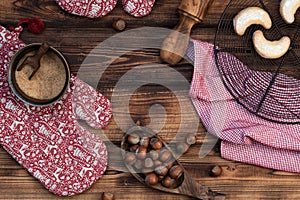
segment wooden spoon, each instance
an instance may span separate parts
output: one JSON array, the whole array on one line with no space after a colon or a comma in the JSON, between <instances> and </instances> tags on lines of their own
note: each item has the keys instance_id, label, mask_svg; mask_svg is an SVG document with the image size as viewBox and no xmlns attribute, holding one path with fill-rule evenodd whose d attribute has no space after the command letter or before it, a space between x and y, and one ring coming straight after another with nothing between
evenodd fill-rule
<instances>
[{"instance_id":1,"label":"wooden spoon","mask_svg":"<svg viewBox=\"0 0 300 200\"><path fill-rule=\"evenodd\" d=\"M33 70L30 76L29 75L29 80L31 80L34 75L38 70L40 67L40 61L44 54L46 54L46 53L50 47L49 46L47 43L43 43L40 47L35 55L26 57L22 64L17 68L17 71L19 71L23 69L25 65L29 65Z\"/></svg>"},{"instance_id":2,"label":"wooden spoon","mask_svg":"<svg viewBox=\"0 0 300 200\"><path fill-rule=\"evenodd\" d=\"M225 195L211 191L208 187L200 184L193 179L189 175L185 169L183 169L183 175L180 179L180 181L177 188L172 188L174 189L164 187L161 183L154 185L150 185L145 182L145 175L142 173L137 171L133 165L124 162L126 167L129 171L136 179L145 184L155 189L171 193L181 194L205 200L211 199L214 200L225 200ZM122 153L124 161L126 157L126 153L128 153L130 146L127 139L129 134L137 133L141 137L147 137L151 138L155 137L159 139L162 143L164 148L165 148L171 152L173 157L173 161L174 165L178 165L182 166L175 158L174 154L169 146L157 135L153 133L153 131L145 127L137 126L133 126L135 127L130 128L124 136L121 143Z\"/></svg>"}]
</instances>

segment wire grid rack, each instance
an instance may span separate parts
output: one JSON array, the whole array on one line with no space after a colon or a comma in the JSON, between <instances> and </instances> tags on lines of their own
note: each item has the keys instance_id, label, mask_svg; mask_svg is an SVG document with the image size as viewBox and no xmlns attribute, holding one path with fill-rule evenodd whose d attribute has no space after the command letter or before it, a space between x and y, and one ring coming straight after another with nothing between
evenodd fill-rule
<instances>
[{"instance_id":1,"label":"wire grid rack","mask_svg":"<svg viewBox=\"0 0 300 200\"><path fill-rule=\"evenodd\" d=\"M299 36L300 32L300 10L296 16L296 21L292 24L286 24L282 18L279 11L280 1L246 0L231 0L221 16L216 34L214 50L216 62L224 84L235 100L252 113L267 120L278 123L295 124L300 122L300 40ZM252 40L252 36L255 30L262 30L266 38L270 40L278 40L283 36L289 36L292 42L289 50L283 57L276 59L267 59L263 58L257 54L254 48ZM272 28L268 30L258 25L252 25L248 28L243 36L239 36L235 33L233 25L233 19L240 10L251 6L257 6L266 10L270 15L272 22Z\"/></svg>"}]
</instances>

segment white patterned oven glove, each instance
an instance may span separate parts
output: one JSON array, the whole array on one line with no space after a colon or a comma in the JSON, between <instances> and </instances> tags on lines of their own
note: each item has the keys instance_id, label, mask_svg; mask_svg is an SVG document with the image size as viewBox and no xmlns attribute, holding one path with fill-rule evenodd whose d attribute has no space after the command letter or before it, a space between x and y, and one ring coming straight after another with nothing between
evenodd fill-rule
<instances>
[{"instance_id":1,"label":"white patterned oven glove","mask_svg":"<svg viewBox=\"0 0 300 200\"><path fill-rule=\"evenodd\" d=\"M109 100L82 81L71 74L70 87L62 98L58 102L51 106L35 107L27 105L18 99L13 93L8 84L7 75L8 65L14 53L25 45L18 37L23 28L19 27L11 32L0 25L0 145L31 174L37 179L50 191L58 195L68 196L80 193L87 189L102 176L106 169L107 165L107 152L106 147L103 141L80 126L76 119L81 119L86 120L89 125L95 128L101 128L108 124L111 117L112 112Z\"/></svg>"}]
</instances>

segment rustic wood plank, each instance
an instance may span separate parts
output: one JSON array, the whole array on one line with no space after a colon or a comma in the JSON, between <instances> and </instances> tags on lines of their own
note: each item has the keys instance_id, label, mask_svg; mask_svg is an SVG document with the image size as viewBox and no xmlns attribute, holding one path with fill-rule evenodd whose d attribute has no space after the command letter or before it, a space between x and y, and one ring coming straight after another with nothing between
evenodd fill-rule
<instances>
[{"instance_id":1,"label":"rustic wood plank","mask_svg":"<svg viewBox=\"0 0 300 200\"><path fill-rule=\"evenodd\" d=\"M56 5L54 0L1 0L0 15L0 23L7 27L16 24L21 18L38 16L44 20L47 27L42 35L34 35L25 30L20 37L27 43L47 41L62 51L70 63L72 72L77 73L80 68L84 67L84 77L86 82L92 85L97 85L97 89L109 98L113 96L113 89L121 77L131 69L140 64L150 64L154 62L160 62L158 49L143 49L126 54L114 61L105 72L104 77L98 77L94 72L96 66L81 65L85 58L99 43L118 33L112 29L111 25L114 19L121 17L128 22L127 30L147 26L152 26L168 28L173 28L178 21L178 15L175 11L181 0L161 0L157 1L151 15L140 19L129 16L122 9L121 1L119 1L115 9L107 16L100 19L89 19L70 15L64 12ZM104 130L93 130L83 122L80 123L89 130L106 141L110 157L109 167L103 178L98 181L87 191L80 195L68 198L61 198L49 192L17 163L4 149L0 147L0 199L101 199L101 192L114 192L117 199L192 199L181 195L169 194L146 187L133 178L129 173L125 172L125 167L122 161L120 152L117 148L120 144L124 131L121 130L120 126L130 127L130 119L126 119L126 113L123 113L121 108L116 107L115 111L124 119L117 123L114 118ZM199 121L196 129L197 143L190 148L189 152L182 156L179 160L190 174L198 181L216 191L225 193L228 199L300 199L300 186L299 182L300 176L296 174L283 172L230 161L220 158L219 142L215 147L205 158L199 158L199 152L207 132ZM148 84L138 89L132 94L126 94L130 101L130 115L134 121L139 120L145 125L150 124L154 119L163 126L158 135L168 142L174 140L174 135L182 124L189 131L190 123L194 122L197 115L191 104L188 100L179 103L173 92L161 86L153 84ZM204 21L193 28L192 37L210 42L214 42L214 36L220 16L229 1L215 0ZM181 73L190 82L192 78L193 67L185 61L171 68ZM223 168L223 174L219 177L211 177L209 173L211 168L217 164ZM149 115L149 108L154 104L161 104L166 111ZM103 56L107 59L111 58L109 52L100 52L96 56ZM180 113L179 105L183 105L190 112ZM188 88L178 88L178 92L188 94ZM168 74L160 74L161 79L168 78ZM182 122L181 117L189 120ZM156 37L152 37L151 40L155 41ZM127 41L118 41L122 44ZM117 106L121 102L115 102Z\"/></svg>"}]
</instances>

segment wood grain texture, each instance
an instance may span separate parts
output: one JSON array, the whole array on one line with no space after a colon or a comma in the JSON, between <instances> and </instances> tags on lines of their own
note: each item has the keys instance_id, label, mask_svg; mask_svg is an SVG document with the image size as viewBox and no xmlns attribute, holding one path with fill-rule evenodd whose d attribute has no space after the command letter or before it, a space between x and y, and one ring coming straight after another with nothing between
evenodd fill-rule
<instances>
[{"instance_id":1,"label":"wood grain texture","mask_svg":"<svg viewBox=\"0 0 300 200\"><path fill-rule=\"evenodd\" d=\"M148 185L153 188L161 191L189 196L199 199L208 200L208 199L215 200L225 200L225 194L220 194L210 190L209 188L202 184L194 180L193 176L190 176L187 171L183 169L182 175L176 178L176 183L177 187L172 188L168 188L164 186L161 182L155 185ZM176 155L176 143L173 142L168 144L164 142L162 138L150 129L146 128L142 126L134 126L129 129L123 137L121 144L122 154L123 159L126 159L126 155L129 151L130 145L128 142L128 136L133 133L138 133L142 137L150 137L154 136L160 140L163 144L163 148L168 150L172 155L171 161L173 166L177 165L183 167L180 162L176 158L182 155ZM141 173L140 171L136 171L136 169L132 164L124 163L129 172L138 180L142 183L147 185L147 182L145 180L145 174Z\"/></svg>"},{"instance_id":2,"label":"wood grain texture","mask_svg":"<svg viewBox=\"0 0 300 200\"><path fill-rule=\"evenodd\" d=\"M213 0L202 0L198 1L192 0L184 0L186 1L181 1L181 2L178 8L179 12L182 12L192 17L195 21L199 22L204 20L208 11L208 9L213 2Z\"/></svg>"},{"instance_id":3,"label":"wood grain texture","mask_svg":"<svg viewBox=\"0 0 300 200\"><path fill-rule=\"evenodd\" d=\"M115 9L107 16L97 19L89 19L70 15L62 11L56 4L54 0L0 0L0 23L7 27L14 25L21 19L27 17L41 17L45 22L47 27L43 34L37 35L32 34L25 30L20 37L27 43L40 42L47 42L63 52L71 66L71 72L76 73L84 67L84 81L92 85L96 85L98 90L111 99L113 95L129 98L129 111L131 119L124 112L122 107L117 105L121 103L116 100L114 110L122 120L112 119L111 123L103 130L95 130L88 127L85 123L81 122L88 130L105 140L109 151L109 167L103 178L97 181L88 191L70 198L61 198L49 192L37 181L24 170L4 149L0 147L0 199L101 199L102 192L111 192L115 194L116 199L151 199L182 200L191 198L179 195L161 192L150 188L142 184L127 172L121 158L121 154L119 149L124 132L123 129L128 128L132 125L130 120L140 120L144 126L155 122L161 129L158 134L167 142L171 141L181 124L187 132L191 130L191 125L196 122L197 143L190 148L188 152L179 159L187 171L196 181L209 187L214 191L225 193L228 199L236 200L241 199L300 199L300 175L288 173L220 159L219 142L205 158L199 158L199 150L203 144L206 132L202 125L197 119L197 114L188 98L180 103L174 92L180 92L183 96L188 94L188 88L178 87L178 91L172 91L160 85L150 83L139 88L131 94L122 93L114 94L114 88L122 76L130 70L141 64L151 64L156 62L160 63L159 49L142 49L128 53L115 60L105 71L102 77L94 73L96 68L103 65L103 62L93 67L86 63L82 64L84 60L99 43L118 33L112 27L113 20L121 17L126 20L128 25L127 30L147 26L172 28L177 24L179 17L176 10L181 0L157 0L151 15L143 18L134 18L126 14L122 9L121 1L119 1ZM191 33L193 38L213 42L218 20L228 1L215 0L203 22L195 25ZM185 61L172 67L190 82L192 78L193 67ZM218 177L210 177L210 169L217 164L223 168L223 174ZM164 110L159 109L153 113L148 113L152 105L163 105ZM109 60L111 56L109 51L99 53L94 57L101 56ZM168 73L163 73L159 75L162 80L169 78ZM185 112L181 113L180 105L184 107ZM125 39L117 42L125 43ZM127 82L134 82L133 78ZM151 38L154 42L157 38ZM181 118L187 119L181 122ZM177 80L173 80L175 85Z\"/></svg>"}]
</instances>

